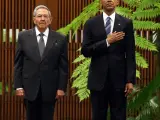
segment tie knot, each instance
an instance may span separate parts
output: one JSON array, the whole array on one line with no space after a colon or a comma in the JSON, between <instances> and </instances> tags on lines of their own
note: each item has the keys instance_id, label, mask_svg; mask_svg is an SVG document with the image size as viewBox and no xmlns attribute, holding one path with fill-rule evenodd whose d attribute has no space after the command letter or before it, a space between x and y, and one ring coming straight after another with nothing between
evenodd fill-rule
<instances>
[{"instance_id":1,"label":"tie knot","mask_svg":"<svg viewBox=\"0 0 160 120\"><path fill-rule=\"evenodd\" d=\"M40 33L39 36L42 37L45 35L42 33Z\"/></svg>"},{"instance_id":2,"label":"tie knot","mask_svg":"<svg viewBox=\"0 0 160 120\"><path fill-rule=\"evenodd\" d=\"M107 17L106 20L107 21L111 20L111 18L109 17Z\"/></svg>"}]
</instances>

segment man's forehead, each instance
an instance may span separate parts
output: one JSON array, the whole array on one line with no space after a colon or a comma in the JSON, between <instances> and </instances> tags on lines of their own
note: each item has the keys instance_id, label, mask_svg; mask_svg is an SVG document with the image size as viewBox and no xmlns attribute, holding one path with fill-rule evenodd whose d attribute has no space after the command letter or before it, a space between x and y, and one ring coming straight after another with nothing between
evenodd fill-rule
<instances>
[{"instance_id":1,"label":"man's forehead","mask_svg":"<svg viewBox=\"0 0 160 120\"><path fill-rule=\"evenodd\" d=\"M48 13L48 10L43 8L39 8L37 11L37 13L40 12L44 12Z\"/></svg>"}]
</instances>

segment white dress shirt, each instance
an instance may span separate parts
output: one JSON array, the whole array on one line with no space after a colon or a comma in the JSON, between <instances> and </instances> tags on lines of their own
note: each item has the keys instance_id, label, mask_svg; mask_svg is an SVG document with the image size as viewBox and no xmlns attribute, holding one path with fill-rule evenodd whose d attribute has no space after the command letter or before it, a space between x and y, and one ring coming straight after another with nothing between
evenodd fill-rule
<instances>
[{"instance_id":1,"label":"white dress shirt","mask_svg":"<svg viewBox=\"0 0 160 120\"><path fill-rule=\"evenodd\" d=\"M108 17L112 18L111 19L110 23L111 21L111 34L113 31L115 19L115 12L113 13L109 16L104 12L103 11L103 15L104 27L106 26L107 18ZM108 42L109 41L106 41L107 43L108 48L110 45Z\"/></svg>"},{"instance_id":2,"label":"white dress shirt","mask_svg":"<svg viewBox=\"0 0 160 120\"><path fill-rule=\"evenodd\" d=\"M44 36L43 37L45 45L46 46L49 33L49 28L48 28L43 32ZM38 34L42 33L37 29L39 28L35 27L36 37L37 37L37 41L38 43L40 39L40 35ZM15 90L19 90L24 88L18 88Z\"/></svg>"},{"instance_id":3,"label":"white dress shirt","mask_svg":"<svg viewBox=\"0 0 160 120\"><path fill-rule=\"evenodd\" d=\"M44 36L43 37L45 45L46 46L49 33L49 28L48 28L43 32ZM39 43L40 37L39 33L40 34L41 33L36 26L35 28L37 39L38 44Z\"/></svg>"}]
</instances>

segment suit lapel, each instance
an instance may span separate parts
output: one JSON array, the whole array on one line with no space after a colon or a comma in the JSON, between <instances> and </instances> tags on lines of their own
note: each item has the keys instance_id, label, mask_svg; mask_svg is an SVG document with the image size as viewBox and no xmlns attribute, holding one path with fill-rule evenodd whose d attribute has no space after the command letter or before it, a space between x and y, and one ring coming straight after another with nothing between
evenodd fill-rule
<instances>
[{"instance_id":1,"label":"suit lapel","mask_svg":"<svg viewBox=\"0 0 160 120\"><path fill-rule=\"evenodd\" d=\"M31 52L35 52L34 55L34 59L35 57L36 61L40 62L41 58L40 56L38 44L36 34L34 27L29 34L29 39L28 39L30 42L31 47L32 46L33 51Z\"/></svg>"},{"instance_id":2,"label":"suit lapel","mask_svg":"<svg viewBox=\"0 0 160 120\"><path fill-rule=\"evenodd\" d=\"M122 30L122 25L120 16L117 14L116 13L115 18L113 30L112 32L118 31L117 32L123 31ZM99 27L100 27L99 31L103 36L104 34L106 38L107 36L104 25L103 15L102 13L99 17L98 21L97 22L99 23Z\"/></svg>"},{"instance_id":3,"label":"suit lapel","mask_svg":"<svg viewBox=\"0 0 160 120\"><path fill-rule=\"evenodd\" d=\"M115 20L113 30L114 33L115 31L118 32L122 31L121 22L120 16L117 14L115 16Z\"/></svg>"},{"instance_id":4,"label":"suit lapel","mask_svg":"<svg viewBox=\"0 0 160 120\"><path fill-rule=\"evenodd\" d=\"M106 34L105 28L104 25L103 14L100 14L96 19L96 23L95 23L96 25L95 30L97 35L101 37L100 39L105 39L107 35Z\"/></svg>"},{"instance_id":5,"label":"suit lapel","mask_svg":"<svg viewBox=\"0 0 160 120\"><path fill-rule=\"evenodd\" d=\"M46 45L44 52L42 56L41 62L45 57L46 57L49 51L52 47L54 43L55 41L56 43L56 37L53 36L55 36L53 31L51 30L49 30L49 33Z\"/></svg>"}]
</instances>

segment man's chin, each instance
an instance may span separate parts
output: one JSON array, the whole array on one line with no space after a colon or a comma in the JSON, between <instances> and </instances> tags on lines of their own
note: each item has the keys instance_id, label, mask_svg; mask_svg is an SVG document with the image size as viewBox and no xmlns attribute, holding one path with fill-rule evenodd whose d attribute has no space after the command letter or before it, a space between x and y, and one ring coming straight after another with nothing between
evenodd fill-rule
<instances>
[{"instance_id":1,"label":"man's chin","mask_svg":"<svg viewBox=\"0 0 160 120\"><path fill-rule=\"evenodd\" d=\"M42 25L40 26L39 27L39 28L44 29L47 27Z\"/></svg>"},{"instance_id":2,"label":"man's chin","mask_svg":"<svg viewBox=\"0 0 160 120\"><path fill-rule=\"evenodd\" d=\"M106 11L110 12L114 11L115 8L111 7L107 7L106 10Z\"/></svg>"}]
</instances>

